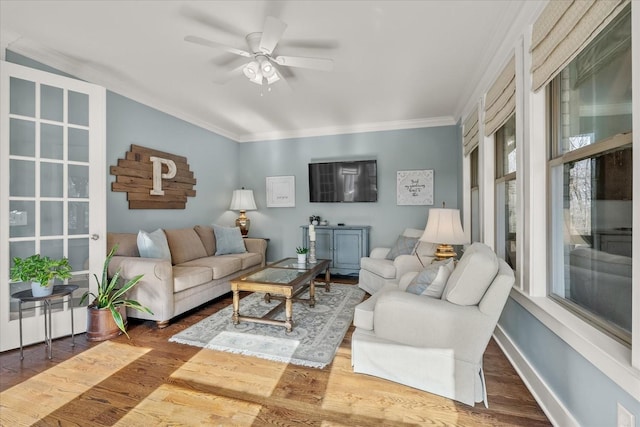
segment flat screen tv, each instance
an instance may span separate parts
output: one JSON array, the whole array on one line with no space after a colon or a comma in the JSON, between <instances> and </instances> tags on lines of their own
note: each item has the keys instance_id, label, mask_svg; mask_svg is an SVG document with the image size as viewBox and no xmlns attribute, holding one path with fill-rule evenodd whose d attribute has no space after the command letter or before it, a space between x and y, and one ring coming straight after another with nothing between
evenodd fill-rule
<instances>
[{"instance_id":1,"label":"flat screen tv","mask_svg":"<svg viewBox=\"0 0 640 427\"><path fill-rule=\"evenodd\" d=\"M309 186L310 202L377 202L377 165L376 160L362 160L358 161L345 161L309 163Z\"/></svg>"}]
</instances>

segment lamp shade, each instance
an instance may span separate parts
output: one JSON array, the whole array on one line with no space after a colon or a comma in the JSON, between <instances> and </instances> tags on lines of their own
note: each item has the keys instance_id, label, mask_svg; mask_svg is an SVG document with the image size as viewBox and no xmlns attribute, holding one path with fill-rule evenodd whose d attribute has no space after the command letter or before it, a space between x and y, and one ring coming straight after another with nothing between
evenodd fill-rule
<instances>
[{"instance_id":1,"label":"lamp shade","mask_svg":"<svg viewBox=\"0 0 640 427\"><path fill-rule=\"evenodd\" d=\"M241 189L233 191L232 199L229 210L245 211L248 210L255 210L257 209L254 198L253 191L253 190Z\"/></svg>"},{"instance_id":2,"label":"lamp shade","mask_svg":"<svg viewBox=\"0 0 640 427\"><path fill-rule=\"evenodd\" d=\"M462 229L460 218L460 211L457 209L431 208L429 211L428 219L425 230L420 240L438 244L447 244L451 245L464 244L469 243Z\"/></svg>"}]
</instances>

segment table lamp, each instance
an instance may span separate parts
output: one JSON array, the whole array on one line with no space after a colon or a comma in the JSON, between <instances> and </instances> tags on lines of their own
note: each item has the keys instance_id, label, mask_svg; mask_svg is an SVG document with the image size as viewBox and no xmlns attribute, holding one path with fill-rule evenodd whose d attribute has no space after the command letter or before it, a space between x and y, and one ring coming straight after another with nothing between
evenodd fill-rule
<instances>
[{"instance_id":1,"label":"table lamp","mask_svg":"<svg viewBox=\"0 0 640 427\"><path fill-rule=\"evenodd\" d=\"M436 259L441 260L458 256L451 245L457 244L466 244L468 241L463 231L460 220L460 211L457 209L447 209L443 208L433 208L429 210L428 219L425 230L420 240L438 244L435 254Z\"/></svg>"},{"instance_id":2,"label":"table lamp","mask_svg":"<svg viewBox=\"0 0 640 427\"><path fill-rule=\"evenodd\" d=\"M241 189L233 191L232 199L229 210L237 210L240 212L240 216L235 221L236 226L240 228L243 237L247 236L250 226L250 220L246 216L246 210L255 210L257 209L254 198L253 190L248 190L243 187Z\"/></svg>"}]
</instances>

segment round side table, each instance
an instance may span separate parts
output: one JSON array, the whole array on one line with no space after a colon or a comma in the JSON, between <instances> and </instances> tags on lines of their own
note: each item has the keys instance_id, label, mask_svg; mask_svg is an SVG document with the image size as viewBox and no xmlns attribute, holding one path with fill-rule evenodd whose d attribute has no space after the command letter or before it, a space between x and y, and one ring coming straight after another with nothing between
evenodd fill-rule
<instances>
[{"instance_id":1,"label":"round side table","mask_svg":"<svg viewBox=\"0 0 640 427\"><path fill-rule=\"evenodd\" d=\"M23 353L22 312L22 304L26 302L43 302L42 306L44 310L45 334L45 344L48 348L49 353L47 358L52 359L52 325L51 315L52 311L51 306L53 300L68 298L69 305L69 309L71 316L71 327L72 347L75 346L73 314L73 304L72 293L79 287L76 285L57 285L53 287L53 291L51 295L39 297L34 297L30 289L18 292L11 295L14 298L19 300L19 322L20 344L20 359L24 360Z\"/></svg>"}]
</instances>

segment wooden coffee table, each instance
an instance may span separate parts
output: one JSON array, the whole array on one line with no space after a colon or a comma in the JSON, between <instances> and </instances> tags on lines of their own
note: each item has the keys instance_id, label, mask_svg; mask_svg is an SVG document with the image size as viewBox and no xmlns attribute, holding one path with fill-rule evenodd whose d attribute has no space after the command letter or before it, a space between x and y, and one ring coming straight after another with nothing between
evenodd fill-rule
<instances>
[{"instance_id":1,"label":"wooden coffee table","mask_svg":"<svg viewBox=\"0 0 640 427\"><path fill-rule=\"evenodd\" d=\"M233 311L232 320L234 324L238 324L241 320L266 324L283 325L289 333L293 328L293 310L292 301L308 287L309 291L309 298L303 300L307 301L312 308L315 304L315 279L318 274L325 270L325 279L327 288L330 280L329 260L319 260L315 263L297 264L297 258L285 258L239 278L231 281L231 289L233 293ZM273 299L282 300L279 304L262 317L241 316L240 311L240 291L259 292L265 293L265 298L267 302ZM284 305L285 309L285 321L272 319L273 315Z\"/></svg>"}]
</instances>

